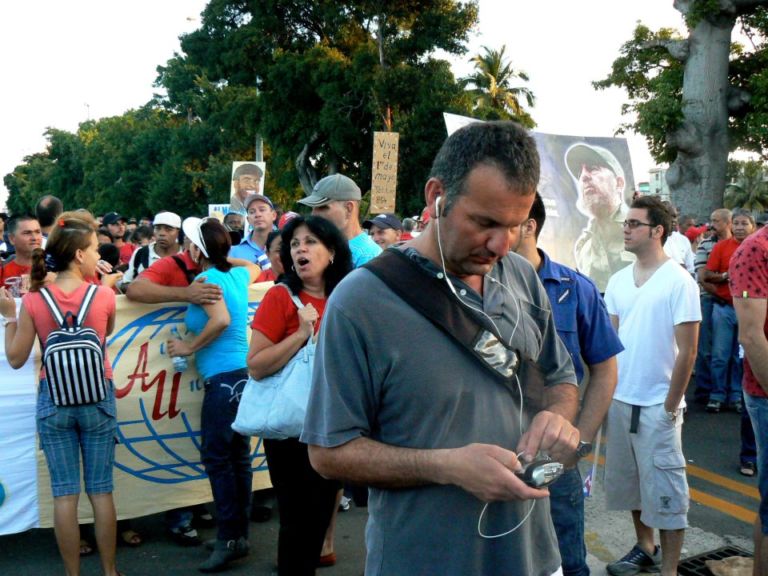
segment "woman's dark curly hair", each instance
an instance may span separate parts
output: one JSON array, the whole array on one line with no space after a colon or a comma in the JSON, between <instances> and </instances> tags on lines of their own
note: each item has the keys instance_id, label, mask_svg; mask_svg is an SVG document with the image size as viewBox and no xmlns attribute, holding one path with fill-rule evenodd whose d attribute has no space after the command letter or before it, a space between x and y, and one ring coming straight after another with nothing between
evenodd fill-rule
<instances>
[{"instance_id":1,"label":"woman's dark curly hair","mask_svg":"<svg viewBox=\"0 0 768 576\"><path fill-rule=\"evenodd\" d=\"M288 286L293 294L297 295L303 286L303 282L293 269L293 262L291 256L291 241L297 228L305 226L317 237L328 250L334 254L333 261L325 270L323 274L325 285L325 294L327 298L341 280L353 269L351 255L347 239L333 223L323 218L315 216L299 216L291 220L283 229L280 256L285 272L282 282Z\"/></svg>"}]
</instances>

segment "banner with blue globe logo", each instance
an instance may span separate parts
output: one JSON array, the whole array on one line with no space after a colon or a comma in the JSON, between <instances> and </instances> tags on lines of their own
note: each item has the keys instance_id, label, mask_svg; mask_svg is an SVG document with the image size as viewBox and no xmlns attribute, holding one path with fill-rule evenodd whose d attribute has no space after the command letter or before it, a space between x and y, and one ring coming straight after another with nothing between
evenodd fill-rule
<instances>
[{"instance_id":1,"label":"banner with blue globe logo","mask_svg":"<svg viewBox=\"0 0 768 576\"><path fill-rule=\"evenodd\" d=\"M120 295L117 299L117 326L108 340L108 354L113 366L118 415L118 443L115 465L115 499L119 518L136 517L212 500L210 488L200 457L200 416L203 393L202 383L192 361L188 370L182 373L174 373L171 360L165 352L165 343L170 337L171 328L176 327L184 337L185 304L146 305L135 303ZM39 358L31 359L22 370L14 371L8 365L3 354L0 358L0 370L4 381L0 391L0 450L4 463L0 470L0 534L16 533L34 527L50 527L53 523L53 507L47 466L35 438L35 404ZM258 489L270 486L264 453L259 439L254 438L252 459L254 472L253 487ZM271 283L251 287L249 323L259 302ZM86 499L81 497L79 515L81 521L91 521L91 512Z\"/></svg>"}]
</instances>

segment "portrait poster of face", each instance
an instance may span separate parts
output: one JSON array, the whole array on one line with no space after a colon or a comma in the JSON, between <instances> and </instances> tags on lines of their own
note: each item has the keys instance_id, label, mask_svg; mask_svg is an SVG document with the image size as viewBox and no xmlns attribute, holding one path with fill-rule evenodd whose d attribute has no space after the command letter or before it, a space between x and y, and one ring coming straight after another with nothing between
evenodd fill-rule
<instances>
[{"instance_id":1,"label":"portrait poster of face","mask_svg":"<svg viewBox=\"0 0 768 576\"><path fill-rule=\"evenodd\" d=\"M633 261L635 257L624 250L622 222L626 219L626 214L635 188L628 145L624 138L588 137L533 133L541 159L541 171L538 189L546 208L546 220L537 244L554 260L578 270L593 280L601 292L605 291L609 277Z\"/></svg>"},{"instance_id":2,"label":"portrait poster of face","mask_svg":"<svg viewBox=\"0 0 768 576\"><path fill-rule=\"evenodd\" d=\"M248 161L237 161L232 163L232 173L230 197L230 210L245 213L245 201L247 197L253 194L263 194L266 172L266 166L265 162Z\"/></svg>"},{"instance_id":3,"label":"portrait poster of face","mask_svg":"<svg viewBox=\"0 0 768 576\"><path fill-rule=\"evenodd\" d=\"M603 293L611 275L632 262L635 257L624 250L622 227L635 187L628 144L624 138L571 136L532 132L539 153L541 165L539 184L537 190L542 197L546 210L546 219L537 243L553 260L578 270L592 279ZM476 119L444 113L448 135Z\"/></svg>"}]
</instances>

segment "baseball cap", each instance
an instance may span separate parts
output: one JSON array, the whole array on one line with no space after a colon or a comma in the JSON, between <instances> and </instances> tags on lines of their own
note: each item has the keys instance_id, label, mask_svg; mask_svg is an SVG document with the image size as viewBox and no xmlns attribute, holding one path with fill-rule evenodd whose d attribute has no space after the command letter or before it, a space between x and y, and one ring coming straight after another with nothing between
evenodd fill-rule
<instances>
[{"instance_id":1,"label":"baseball cap","mask_svg":"<svg viewBox=\"0 0 768 576\"><path fill-rule=\"evenodd\" d=\"M266 196L262 194L253 194L247 197L245 203L246 212L247 211L251 203L255 201L261 201L265 203L274 211L274 206L270 199Z\"/></svg>"},{"instance_id":2,"label":"baseball cap","mask_svg":"<svg viewBox=\"0 0 768 576\"><path fill-rule=\"evenodd\" d=\"M255 164L251 163L244 163L236 168L233 175L233 179L237 179L244 175L255 175L261 177L263 176L263 172L260 167Z\"/></svg>"},{"instance_id":3,"label":"baseball cap","mask_svg":"<svg viewBox=\"0 0 768 576\"><path fill-rule=\"evenodd\" d=\"M170 212L164 211L156 214L152 222L153 226L160 225L165 225L174 228L181 228L181 218L177 214Z\"/></svg>"},{"instance_id":4,"label":"baseball cap","mask_svg":"<svg viewBox=\"0 0 768 576\"><path fill-rule=\"evenodd\" d=\"M122 220L123 222L127 221L125 217L116 212L110 212L103 216L102 220L102 224L106 226L107 225L115 224Z\"/></svg>"},{"instance_id":5,"label":"baseball cap","mask_svg":"<svg viewBox=\"0 0 768 576\"><path fill-rule=\"evenodd\" d=\"M188 217L183 221L182 228L185 237L189 239L203 254L208 259L208 255L202 235L201 226L204 220L197 217Z\"/></svg>"},{"instance_id":6,"label":"baseball cap","mask_svg":"<svg viewBox=\"0 0 768 576\"><path fill-rule=\"evenodd\" d=\"M568 169L574 179L578 180L581 174L582 166L603 166L608 168L617 176L624 177L623 169L612 152L602 147L589 145L584 143L578 143L573 145L566 151L565 158L565 162Z\"/></svg>"},{"instance_id":7,"label":"baseball cap","mask_svg":"<svg viewBox=\"0 0 768 576\"><path fill-rule=\"evenodd\" d=\"M369 229L374 225L380 228L385 229L404 230L401 221L393 214L380 214L373 218L365 221L362 226L365 229Z\"/></svg>"},{"instance_id":8,"label":"baseball cap","mask_svg":"<svg viewBox=\"0 0 768 576\"><path fill-rule=\"evenodd\" d=\"M691 226L686 230L685 235L692 244L701 234L703 234L707 229L707 224L696 227L697 226Z\"/></svg>"},{"instance_id":9,"label":"baseball cap","mask_svg":"<svg viewBox=\"0 0 768 576\"><path fill-rule=\"evenodd\" d=\"M310 196L300 200L299 203L312 207L322 206L332 201L338 200L342 201L346 200L361 201L361 190L353 180L342 174L334 174L325 177L318 181L315 185Z\"/></svg>"}]
</instances>

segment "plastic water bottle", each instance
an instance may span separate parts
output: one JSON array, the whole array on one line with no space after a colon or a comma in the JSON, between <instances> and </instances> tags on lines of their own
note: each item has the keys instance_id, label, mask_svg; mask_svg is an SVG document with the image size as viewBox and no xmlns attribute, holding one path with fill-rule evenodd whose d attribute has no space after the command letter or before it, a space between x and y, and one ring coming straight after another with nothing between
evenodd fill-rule
<instances>
[{"instance_id":1,"label":"plastic water bottle","mask_svg":"<svg viewBox=\"0 0 768 576\"><path fill-rule=\"evenodd\" d=\"M179 373L187 371L188 365L188 361L187 357L183 356L173 356L172 361L174 368L175 372ZM171 334L173 338L178 339L182 339L175 325L171 329Z\"/></svg>"}]
</instances>

